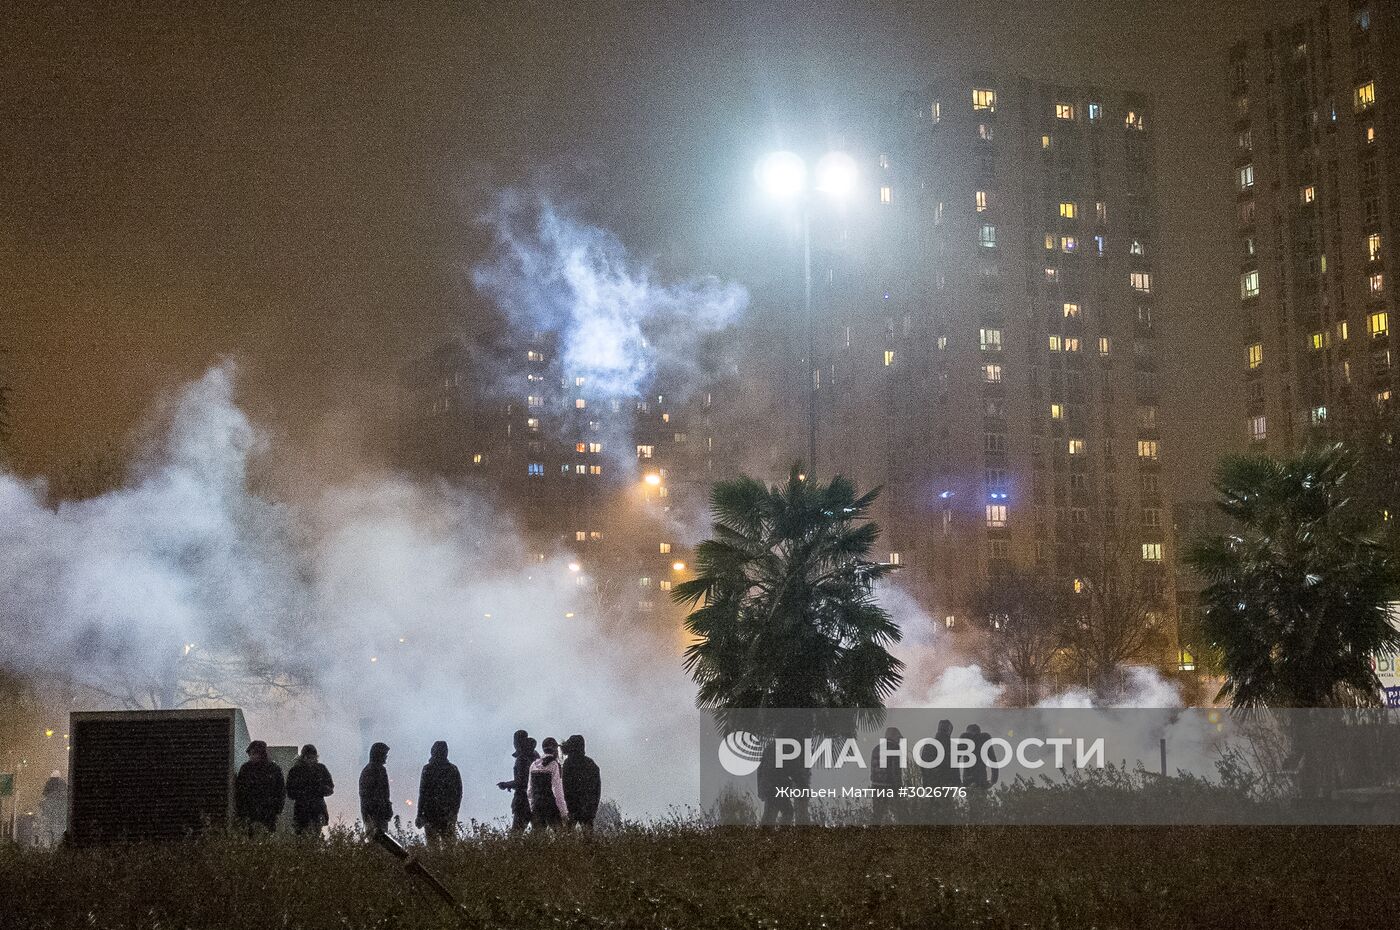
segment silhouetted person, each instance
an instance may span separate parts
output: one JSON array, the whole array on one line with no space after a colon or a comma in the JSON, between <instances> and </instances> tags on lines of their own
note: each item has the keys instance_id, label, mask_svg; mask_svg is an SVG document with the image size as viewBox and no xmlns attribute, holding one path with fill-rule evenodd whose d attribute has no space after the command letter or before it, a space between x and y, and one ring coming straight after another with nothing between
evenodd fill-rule
<instances>
[{"instance_id":1,"label":"silhouetted person","mask_svg":"<svg viewBox=\"0 0 1400 930\"><path fill-rule=\"evenodd\" d=\"M983 760L983 747L990 740L990 736L982 732L979 725L971 723L962 735L963 739L971 740L974 760L971 764L962 770L962 784L970 788L986 790L996 783L999 773L997 768L988 766Z\"/></svg>"},{"instance_id":2,"label":"silhouetted person","mask_svg":"<svg viewBox=\"0 0 1400 930\"><path fill-rule=\"evenodd\" d=\"M246 751L248 759L240 768L235 779L235 817L251 828L259 824L271 832L276 831L276 822L284 807L286 798L284 776L279 766L270 759L265 741L255 740L248 745Z\"/></svg>"},{"instance_id":3,"label":"silhouetted person","mask_svg":"<svg viewBox=\"0 0 1400 930\"><path fill-rule=\"evenodd\" d=\"M601 774L596 762L585 754L585 741L582 735L575 734L566 739L561 748L566 755L562 765L563 791L571 824L580 824L586 832L591 832L600 802L601 788Z\"/></svg>"},{"instance_id":4,"label":"silhouetted person","mask_svg":"<svg viewBox=\"0 0 1400 930\"><path fill-rule=\"evenodd\" d=\"M309 833L319 836L322 828L328 824L329 817L325 798L333 794L334 786L329 770L319 760L316 748L313 744L306 744L288 772L286 779L286 795L293 800L293 819L294 829L297 834Z\"/></svg>"},{"instance_id":5,"label":"silhouetted person","mask_svg":"<svg viewBox=\"0 0 1400 930\"><path fill-rule=\"evenodd\" d=\"M793 772L790 766L778 767L776 755L776 740L770 740L763 751L757 771L757 786L759 796L763 803L761 823L765 825L792 824L794 820L794 806L792 798L783 794L783 790L793 787Z\"/></svg>"},{"instance_id":6,"label":"silhouetted person","mask_svg":"<svg viewBox=\"0 0 1400 930\"><path fill-rule=\"evenodd\" d=\"M570 814L563 788L562 768L558 757L559 749L557 741L552 736L544 739L542 746L543 756L532 762L529 771L529 783L528 796L534 829L558 829Z\"/></svg>"},{"instance_id":7,"label":"silhouetted person","mask_svg":"<svg viewBox=\"0 0 1400 930\"><path fill-rule=\"evenodd\" d=\"M458 767L448 760L448 743L438 740L431 748L429 761L423 768L421 773L417 810L416 825L424 829L429 844L437 845L456 837L456 827L462 796L462 783Z\"/></svg>"},{"instance_id":8,"label":"silhouetted person","mask_svg":"<svg viewBox=\"0 0 1400 930\"><path fill-rule=\"evenodd\" d=\"M375 833L387 831L387 826L393 815L389 781L385 764L389 750L388 746L380 741L370 747L369 760L359 776L359 793L362 819L367 833L372 837Z\"/></svg>"},{"instance_id":9,"label":"silhouetted person","mask_svg":"<svg viewBox=\"0 0 1400 930\"><path fill-rule=\"evenodd\" d=\"M69 800L69 785L58 770L53 770L50 776L45 782L41 792L39 827L40 838L47 845L55 845L64 841L67 830L67 823Z\"/></svg>"},{"instance_id":10,"label":"silhouetted person","mask_svg":"<svg viewBox=\"0 0 1400 930\"><path fill-rule=\"evenodd\" d=\"M958 787L961 782L959 770L954 767L952 757L952 744L954 728L952 722L947 719L941 719L938 724L934 738L941 748L941 760L929 770L931 787Z\"/></svg>"},{"instance_id":11,"label":"silhouetted person","mask_svg":"<svg viewBox=\"0 0 1400 930\"><path fill-rule=\"evenodd\" d=\"M870 764L870 784L872 788L883 791L893 791L895 796L887 797L875 796L872 800L873 821L878 824L896 819L898 790L903 786L904 777L902 756L897 755L903 736L897 728L891 727L886 730L884 737L871 751ZM888 757L884 751L887 746L890 750Z\"/></svg>"},{"instance_id":12,"label":"silhouetted person","mask_svg":"<svg viewBox=\"0 0 1400 930\"><path fill-rule=\"evenodd\" d=\"M531 822L530 807L528 798L529 776L530 765L540 756L535 748L535 740L529 737L526 729L515 730L513 755L514 763L512 780L498 782L499 789L513 791L511 805L512 821L511 832L522 832Z\"/></svg>"}]
</instances>

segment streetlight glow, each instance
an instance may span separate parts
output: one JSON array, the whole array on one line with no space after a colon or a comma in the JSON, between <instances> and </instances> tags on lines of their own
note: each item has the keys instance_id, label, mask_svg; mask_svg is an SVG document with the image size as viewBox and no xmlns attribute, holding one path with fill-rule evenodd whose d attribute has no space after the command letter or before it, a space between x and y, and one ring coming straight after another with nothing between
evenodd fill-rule
<instances>
[{"instance_id":1,"label":"streetlight glow","mask_svg":"<svg viewBox=\"0 0 1400 930\"><path fill-rule=\"evenodd\" d=\"M644 478L644 482L649 485L654 486L660 485L661 481L659 474L653 473L649 473Z\"/></svg>"},{"instance_id":2,"label":"streetlight glow","mask_svg":"<svg viewBox=\"0 0 1400 930\"><path fill-rule=\"evenodd\" d=\"M816 189L824 194L836 199L844 199L853 194L859 177L859 171L855 158L844 152L834 151L828 153L818 161L815 171Z\"/></svg>"},{"instance_id":3,"label":"streetlight glow","mask_svg":"<svg viewBox=\"0 0 1400 930\"><path fill-rule=\"evenodd\" d=\"M805 187L806 179L806 167L801 157L790 151L777 151L766 156L757 164L756 175L760 188L771 197L782 200L792 199L801 194Z\"/></svg>"}]
</instances>

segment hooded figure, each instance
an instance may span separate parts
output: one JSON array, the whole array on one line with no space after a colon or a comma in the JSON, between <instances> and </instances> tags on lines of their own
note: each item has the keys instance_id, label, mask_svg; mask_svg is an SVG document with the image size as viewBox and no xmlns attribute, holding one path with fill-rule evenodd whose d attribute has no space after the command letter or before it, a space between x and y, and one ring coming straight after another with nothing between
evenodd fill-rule
<instances>
[{"instance_id":1,"label":"hooded figure","mask_svg":"<svg viewBox=\"0 0 1400 930\"><path fill-rule=\"evenodd\" d=\"M540 756L535 749L535 740L529 737L526 730L520 729L514 733L514 763L512 780L497 783L500 789L512 791L513 795L511 805L512 821L511 832L522 832L530 822L530 807L528 799L529 772L532 762Z\"/></svg>"},{"instance_id":2,"label":"hooded figure","mask_svg":"<svg viewBox=\"0 0 1400 930\"><path fill-rule=\"evenodd\" d=\"M903 757L897 753L903 740L902 733L896 727L888 727L884 737L871 751L870 764L870 785L879 792L872 799L873 822L882 823L896 818L895 796L903 785Z\"/></svg>"},{"instance_id":3,"label":"hooded figure","mask_svg":"<svg viewBox=\"0 0 1400 930\"><path fill-rule=\"evenodd\" d=\"M334 785L328 769L319 760L316 746L307 743L286 776L286 795L293 800L293 819L295 832L300 834L309 832L319 836L322 827L326 826L329 818L325 797L333 795Z\"/></svg>"},{"instance_id":4,"label":"hooded figure","mask_svg":"<svg viewBox=\"0 0 1400 930\"><path fill-rule=\"evenodd\" d=\"M422 768L415 825L424 828L429 844L438 844L455 837L458 814L462 797L462 784L458 767L448 761L448 743L438 740L431 748L429 762Z\"/></svg>"},{"instance_id":5,"label":"hooded figure","mask_svg":"<svg viewBox=\"0 0 1400 930\"><path fill-rule=\"evenodd\" d=\"M989 767L983 759L983 750L986 743L990 740L990 736L982 732L978 724L970 724L960 738L971 741L975 760L962 770L962 782L965 786L978 789L987 789L996 783L999 775L999 768Z\"/></svg>"},{"instance_id":6,"label":"hooded figure","mask_svg":"<svg viewBox=\"0 0 1400 930\"><path fill-rule=\"evenodd\" d=\"M960 783L959 771L953 766L952 757L952 743L954 726L949 719L941 719L938 724L935 736L936 741L941 748L941 760L931 769L931 782L934 787L957 787Z\"/></svg>"},{"instance_id":7,"label":"hooded figure","mask_svg":"<svg viewBox=\"0 0 1400 930\"><path fill-rule=\"evenodd\" d=\"M385 832L393 814L388 775L385 764L389 750L388 746L380 741L370 747L369 760L359 776L359 793L362 818L366 831L372 836L376 833Z\"/></svg>"},{"instance_id":8,"label":"hooded figure","mask_svg":"<svg viewBox=\"0 0 1400 930\"><path fill-rule=\"evenodd\" d=\"M569 816L569 810L563 787L562 769L558 758L559 746L553 736L544 740L542 746L544 755L530 765L528 796L533 825L536 830L547 828L558 829Z\"/></svg>"},{"instance_id":9,"label":"hooded figure","mask_svg":"<svg viewBox=\"0 0 1400 930\"><path fill-rule=\"evenodd\" d=\"M586 831L591 831L600 802L601 788L600 770L595 761L585 754L585 741L582 735L575 734L566 739L561 748L566 755L562 768L563 793L572 824L581 824Z\"/></svg>"},{"instance_id":10,"label":"hooded figure","mask_svg":"<svg viewBox=\"0 0 1400 930\"><path fill-rule=\"evenodd\" d=\"M260 825L271 832L276 830L276 822L285 805L285 786L283 773L278 765L270 759L265 741L255 740L248 745L246 752L248 759L240 768L235 779L235 817L250 827Z\"/></svg>"}]
</instances>

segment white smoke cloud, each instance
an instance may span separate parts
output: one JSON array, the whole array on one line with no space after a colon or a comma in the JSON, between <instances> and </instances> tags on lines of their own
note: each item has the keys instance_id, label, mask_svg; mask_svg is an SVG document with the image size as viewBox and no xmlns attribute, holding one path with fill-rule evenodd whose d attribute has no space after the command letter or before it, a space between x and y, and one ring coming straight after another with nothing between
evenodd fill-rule
<instances>
[{"instance_id":1,"label":"white smoke cloud","mask_svg":"<svg viewBox=\"0 0 1400 930\"><path fill-rule=\"evenodd\" d=\"M562 555L531 565L509 522L482 502L444 485L425 487L389 477L331 487L299 506L271 504L250 492L246 473L259 448L256 434L233 401L233 370L221 366L187 389L172 411L165 439L125 488L85 501L46 508L41 488L0 473L0 658L15 669L66 675L105 694L93 706L170 705L206 675L224 685L247 665L308 676L312 687L289 698L250 682L246 709L251 733L274 744L315 742L339 782L333 812L356 817L355 777L371 741L388 741L397 811L411 821L417 773L433 740L447 739L466 785L462 818L491 819L507 812L509 797L494 784L510 775L511 732L523 725L539 738L584 733L604 772L604 793L630 814L659 813L677 798L698 794L693 693L680 668L676 645L635 630L613 630L591 612Z\"/></svg>"}]
</instances>

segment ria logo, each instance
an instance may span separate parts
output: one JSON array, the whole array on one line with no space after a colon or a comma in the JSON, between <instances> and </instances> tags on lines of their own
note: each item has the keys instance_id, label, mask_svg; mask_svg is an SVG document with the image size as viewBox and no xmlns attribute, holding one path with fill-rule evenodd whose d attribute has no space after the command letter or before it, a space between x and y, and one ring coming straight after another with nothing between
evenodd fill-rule
<instances>
[{"instance_id":1,"label":"ria logo","mask_svg":"<svg viewBox=\"0 0 1400 930\"><path fill-rule=\"evenodd\" d=\"M718 758L725 771L736 777L745 777L754 773L759 768L763 747L763 739L746 731L733 731L726 735L718 746Z\"/></svg>"}]
</instances>

